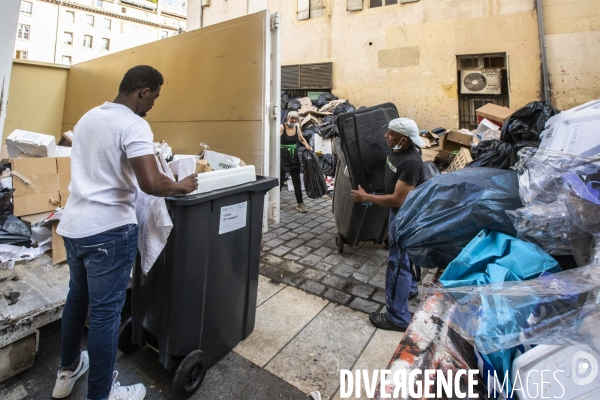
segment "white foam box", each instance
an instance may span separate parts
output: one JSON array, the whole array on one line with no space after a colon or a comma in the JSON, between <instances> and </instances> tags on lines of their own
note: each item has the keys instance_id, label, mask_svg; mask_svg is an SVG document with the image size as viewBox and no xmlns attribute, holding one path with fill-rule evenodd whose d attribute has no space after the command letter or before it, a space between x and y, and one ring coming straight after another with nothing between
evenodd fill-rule
<instances>
[{"instance_id":1,"label":"white foam box","mask_svg":"<svg viewBox=\"0 0 600 400\"><path fill-rule=\"evenodd\" d=\"M207 172L198 174L198 189L188 195L206 193L215 190L221 189L256 181L256 174L255 167L251 165L234 168Z\"/></svg>"},{"instance_id":2,"label":"white foam box","mask_svg":"<svg viewBox=\"0 0 600 400\"><path fill-rule=\"evenodd\" d=\"M598 361L600 361L600 355L588 347L544 345L538 345L515 359L512 364L511 379L513 386L518 373L520 379L516 383L516 387L524 390L514 390L515 395L521 400L525 400L545 398L559 398L563 400L588 399L600 399L600 373L598 373ZM576 384L574 377L584 378L594 376L595 370L595 377L591 382L584 385ZM580 352L584 352L590 357L582 358ZM543 384L541 373L544 369L544 375Z\"/></svg>"},{"instance_id":3,"label":"white foam box","mask_svg":"<svg viewBox=\"0 0 600 400\"><path fill-rule=\"evenodd\" d=\"M56 142L54 136L16 129L6 138L7 149L10 157L14 158L23 153L38 157L54 157L56 152Z\"/></svg>"}]
</instances>

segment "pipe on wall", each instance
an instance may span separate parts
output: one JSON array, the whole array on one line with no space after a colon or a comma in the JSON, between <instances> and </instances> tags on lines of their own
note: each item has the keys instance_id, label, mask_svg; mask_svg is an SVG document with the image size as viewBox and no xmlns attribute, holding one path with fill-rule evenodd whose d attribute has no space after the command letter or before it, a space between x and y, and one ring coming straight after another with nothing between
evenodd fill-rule
<instances>
[{"instance_id":1,"label":"pipe on wall","mask_svg":"<svg viewBox=\"0 0 600 400\"><path fill-rule=\"evenodd\" d=\"M543 97L546 102L551 103L551 93L550 88L548 67L546 50L545 33L543 11L542 0L536 0L536 5L538 17L538 24L540 40L541 52L542 63L543 85L544 96Z\"/></svg>"}]
</instances>

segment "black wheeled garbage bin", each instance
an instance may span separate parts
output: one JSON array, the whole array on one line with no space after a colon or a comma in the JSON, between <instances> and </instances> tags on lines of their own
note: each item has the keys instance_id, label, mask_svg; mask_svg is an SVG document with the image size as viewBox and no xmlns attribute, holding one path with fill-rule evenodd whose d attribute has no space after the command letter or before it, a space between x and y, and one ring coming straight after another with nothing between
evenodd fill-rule
<instances>
[{"instance_id":1,"label":"black wheeled garbage bin","mask_svg":"<svg viewBox=\"0 0 600 400\"><path fill-rule=\"evenodd\" d=\"M380 105L361 109L340 115L337 119L337 123L340 137L334 139L334 147L338 156L333 199L333 210L337 231L336 241L338 252L343 252L344 243L354 247L362 241L372 241L377 244L383 244L388 235L388 224L389 208L370 204L355 203L352 199L350 193L350 189L357 189L359 185L370 193L384 193L384 175L386 158L391 150L387 145L384 135L387 130L384 126L388 124L392 119L398 118L398 111L393 103L385 103Z\"/></svg>"},{"instance_id":2,"label":"black wheeled garbage bin","mask_svg":"<svg viewBox=\"0 0 600 400\"><path fill-rule=\"evenodd\" d=\"M122 327L119 339L119 349L127 353L146 343L159 350L159 360L167 370L176 367L173 388L176 398L188 398L199 388L207 369L226 355L254 330L265 193L278 184L278 179L258 176L257 181L193 196L167 198L167 207L173 223L173 228L164 249L147 275L142 274L139 256L134 269L132 289L132 317Z\"/></svg>"}]
</instances>

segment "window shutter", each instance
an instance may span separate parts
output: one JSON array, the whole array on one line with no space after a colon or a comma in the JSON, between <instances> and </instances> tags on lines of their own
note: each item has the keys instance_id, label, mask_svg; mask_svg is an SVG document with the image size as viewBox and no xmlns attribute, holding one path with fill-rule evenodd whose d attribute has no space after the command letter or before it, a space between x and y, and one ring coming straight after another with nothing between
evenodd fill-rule
<instances>
[{"instance_id":1,"label":"window shutter","mask_svg":"<svg viewBox=\"0 0 600 400\"><path fill-rule=\"evenodd\" d=\"M362 10L363 8L363 0L347 0L347 11L351 11Z\"/></svg>"},{"instance_id":2,"label":"window shutter","mask_svg":"<svg viewBox=\"0 0 600 400\"><path fill-rule=\"evenodd\" d=\"M310 0L298 0L298 20L304 20L309 18L309 16Z\"/></svg>"},{"instance_id":3,"label":"window shutter","mask_svg":"<svg viewBox=\"0 0 600 400\"><path fill-rule=\"evenodd\" d=\"M310 0L310 18L316 18L321 17L325 15L325 0Z\"/></svg>"},{"instance_id":4,"label":"window shutter","mask_svg":"<svg viewBox=\"0 0 600 400\"><path fill-rule=\"evenodd\" d=\"M300 65L300 84L299 88L306 89L332 89L332 63L321 63L319 64L310 64Z\"/></svg>"},{"instance_id":5,"label":"window shutter","mask_svg":"<svg viewBox=\"0 0 600 400\"><path fill-rule=\"evenodd\" d=\"M300 88L300 80L299 65L295 65L291 66L281 66L281 89L296 89Z\"/></svg>"}]
</instances>

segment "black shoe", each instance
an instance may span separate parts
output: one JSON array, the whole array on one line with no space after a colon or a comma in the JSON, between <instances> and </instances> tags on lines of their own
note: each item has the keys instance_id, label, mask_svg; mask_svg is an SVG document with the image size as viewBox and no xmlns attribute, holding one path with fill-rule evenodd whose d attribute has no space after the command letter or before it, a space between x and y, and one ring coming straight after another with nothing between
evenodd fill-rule
<instances>
[{"instance_id":1,"label":"black shoe","mask_svg":"<svg viewBox=\"0 0 600 400\"><path fill-rule=\"evenodd\" d=\"M402 327L395 325L388 321L387 317L385 312L378 313L373 311L369 316L371 323L377 328L384 330L392 330L402 332L406 331L407 327Z\"/></svg>"},{"instance_id":2,"label":"black shoe","mask_svg":"<svg viewBox=\"0 0 600 400\"><path fill-rule=\"evenodd\" d=\"M417 292L415 293L413 293L409 294L409 300L411 300L418 297L419 295L419 293Z\"/></svg>"}]
</instances>

